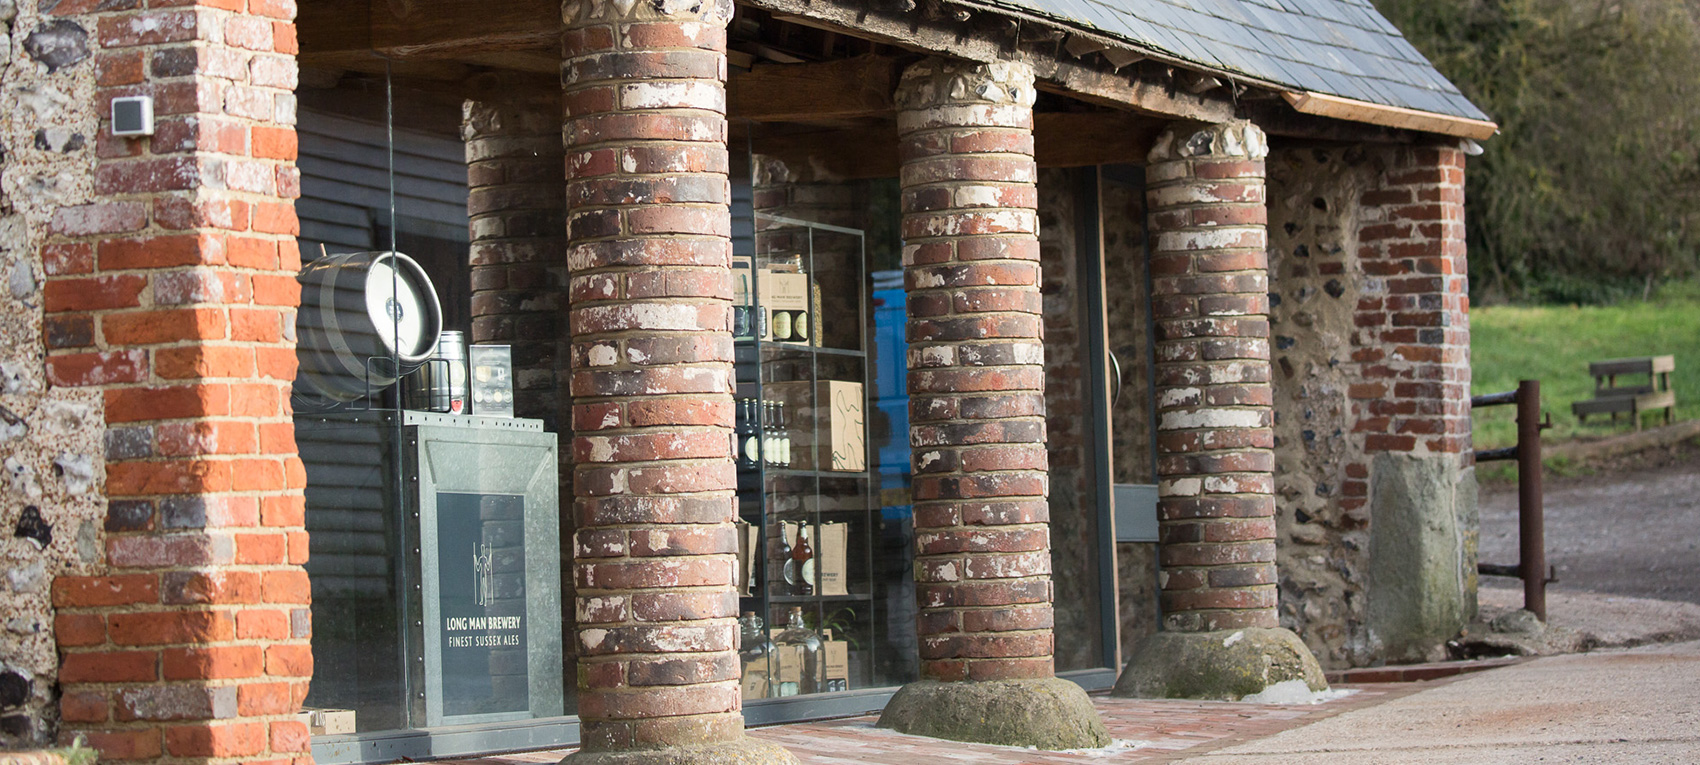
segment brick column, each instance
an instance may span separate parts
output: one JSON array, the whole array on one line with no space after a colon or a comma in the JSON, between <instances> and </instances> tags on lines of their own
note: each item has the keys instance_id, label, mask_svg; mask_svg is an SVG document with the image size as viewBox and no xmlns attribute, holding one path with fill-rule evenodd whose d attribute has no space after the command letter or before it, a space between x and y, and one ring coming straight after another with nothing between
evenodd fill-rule
<instances>
[{"instance_id":1,"label":"brick column","mask_svg":"<svg viewBox=\"0 0 1700 765\"><path fill-rule=\"evenodd\" d=\"M1033 73L1026 65L958 63L932 59L907 69L898 88L904 251L908 300L909 380L922 682L908 685L887 708L879 723L907 733L1054 749L1103 745L1109 738L1080 687L1054 678L1044 410L1044 381L1036 181L1032 135ZM957 727L964 717L990 721L979 729ZM1041 730L1025 721L1037 718L1055 725Z\"/></svg>"},{"instance_id":2,"label":"brick column","mask_svg":"<svg viewBox=\"0 0 1700 765\"><path fill-rule=\"evenodd\" d=\"M559 92L500 101L468 101L464 104L462 131L466 146L469 189L472 343L511 344L515 374L515 411L518 416L545 420L547 429L562 433L570 421L570 398L565 394L568 363L567 281L565 220L564 157L560 120ZM564 459L562 477L570 476L570 463Z\"/></svg>"},{"instance_id":3,"label":"brick column","mask_svg":"<svg viewBox=\"0 0 1700 765\"><path fill-rule=\"evenodd\" d=\"M1387 170L1360 197L1357 257L1362 279L1355 313L1351 357L1360 379L1349 388L1353 435L1362 442L1363 458L1346 464L1340 508L1369 525L1367 627L1389 661L1422 661L1444 656L1444 644L1476 615L1478 529L1471 433L1467 264L1464 225L1464 151L1446 146L1387 149Z\"/></svg>"},{"instance_id":4,"label":"brick column","mask_svg":"<svg viewBox=\"0 0 1700 765\"><path fill-rule=\"evenodd\" d=\"M293 330L299 297L294 116L296 73L293 3L256 4L245 13L224 2L189 2L163 8L125 2L98 16L98 114L114 95L152 95L157 122L152 138L115 138L101 119L92 204L62 210L46 253L46 309L53 320L81 326L47 357L47 376L55 386L89 386L104 390L109 507L104 530L104 574L58 577L53 586L61 664L63 740L84 732L107 760L310 762L307 727L294 718L312 673L302 466L297 456L287 397L296 367Z\"/></svg>"},{"instance_id":5,"label":"brick column","mask_svg":"<svg viewBox=\"0 0 1700 765\"><path fill-rule=\"evenodd\" d=\"M1465 153L1453 146L1397 149L1378 187L1366 190L1361 196L1358 257L1365 278L1356 312L1353 356L1366 386L1352 391L1355 432L1363 434L1365 451L1422 455L1471 455L1470 401L1469 306L1464 217ZM1349 496L1365 497L1368 486L1348 482L1343 488Z\"/></svg>"},{"instance_id":6,"label":"brick column","mask_svg":"<svg viewBox=\"0 0 1700 765\"><path fill-rule=\"evenodd\" d=\"M725 28L733 12L729 0L691 5L567 1L564 5L564 90L571 311L576 597L582 751L568 760L584 762L796 762L788 751L744 737L737 655L735 492L730 253L725 104Z\"/></svg>"},{"instance_id":7,"label":"brick column","mask_svg":"<svg viewBox=\"0 0 1700 765\"><path fill-rule=\"evenodd\" d=\"M1316 690L1325 686L1318 663L1296 636L1278 627L1273 437L1264 162L1268 150L1263 131L1248 122L1172 126L1159 137L1149 156L1147 191L1151 232L1152 309L1156 327L1160 588L1164 631L1141 643L1116 688L1121 694L1237 698L1284 680L1303 679Z\"/></svg>"}]
</instances>

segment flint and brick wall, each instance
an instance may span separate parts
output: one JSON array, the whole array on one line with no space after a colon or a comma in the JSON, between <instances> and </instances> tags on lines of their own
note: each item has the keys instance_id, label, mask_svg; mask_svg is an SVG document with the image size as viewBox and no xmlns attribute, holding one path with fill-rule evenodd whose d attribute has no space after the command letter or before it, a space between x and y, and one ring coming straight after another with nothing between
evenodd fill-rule
<instances>
[{"instance_id":1,"label":"flint and brick wall","mask_svg":"<svg viewBox=\"0 0 1700 765\"><path fill-rule=\"evenodd\" d=\"M87 574L61 575L53 585L60 667L62 740L84 732L109 760L171 759L309 761L307 728L294 718L312 672L301 465L296 456L287 400L295 369L293 326L298 297L294 98L296 77L293 5L257 2L140 9L140 3L104 3L87 17L96 81L94 111L104 116L114 95L152 95L158 127L152 138L116 139L103 128L92 137L98 156L89 203L59 210L43 251L50 351L45 366L50 385L99 390L105 400L107 498L103 563ZM90 4L60 3L59 12L74 12Z\"/></svg>"},{"instance_id":2,"label":"flint and brick wall","mask_svg":"<svg viewBox=\"0 0 1700 765\"><path fill-rule=\"evenodd\" d=\"M1269 159L1271 288L1280 541L1281 623L1299 633L1325 667L1347 667L1428 656L1452 627L1429 624L1432 635L1406 629L1390 634L1372 618L1372 602L1386 603L1371 572L1400 556L1370 554L1411 540L1390 515L1377 522L1375 506L1397 507L1385 484L1393 475L1376 476L1378 455L1384 469L1402 464L1388 456L1450 464L1458 498L1415 508L1434 528L1455 529L1459 571L1448 591L1428 596L1434 603L1461 598L1464 612L1473 612L1475 525L1469 457L1467 304L1462 219L1462 156L1453 149L1359 146L1276 148ZM1418 582L1420 571L1383 574L1395 588Z\"/></svg>"},{"instance_id":3,"label":"flint and brick wall","mask_svg":"<svg viewBox=\"0 0 1700 765\"><path fill-rule=\"evenodd\" d=\"M909 380L919 637L923 679L982 680L1047 677L1053 673L1041 303L1036 228L1036 167L1032 158L1032 73L1019 65L970 65L928 60L906 70L898 91L905 276L908 293Z\"/></svg>"},{"instance_id":4,"label":"flint and brick wall","mask_svg":"<svg viewBox=\"0 0 1700 765\"><path fill-rule=\"evenodd\" d=\"M1146 174L1152 230L1152 308L1156 323L1161 598L1166 630L1198 631L1277 626L1271 405L1263 148L1261 131L1245 122L1207 127L1176 126L1158 141Z\"/></svg>"},{"instance_id":5,"label":"flint and brick wall","mask_svg":"<svg viewBox=\"0 0 1700 765\"><path fill-rule=\"evenodd\" d=\"M597 752L730 742L742 736L736 615L735 471L729 444L733 427L730 252L725 105L725 31L731 4L705 4L698 15L654 16L646 4L622 18L613 4L568 2L564 68L570 249L576 538L574 546L581 719L585 751Z\"/></svg>"}]
</instances>

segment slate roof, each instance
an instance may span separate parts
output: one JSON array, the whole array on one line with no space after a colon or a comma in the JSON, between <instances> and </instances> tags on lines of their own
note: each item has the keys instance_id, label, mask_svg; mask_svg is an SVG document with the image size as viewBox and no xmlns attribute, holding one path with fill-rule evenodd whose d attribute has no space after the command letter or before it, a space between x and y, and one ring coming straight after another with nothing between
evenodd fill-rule
<instances>
[{"instance_id":1,"label":"slate roof","mask_svg":"<svg viewBox=\"0 0 1700 765\"><path fill-rule=\"evenodd\" d=\"M1091 30L1184 60L1305 90L1380 104L1479 120L1489 119L1448 81L1366 0L981 0L990 5L1000 5L1058 19L1073 27Z\"/></svg>"}]
</instances>

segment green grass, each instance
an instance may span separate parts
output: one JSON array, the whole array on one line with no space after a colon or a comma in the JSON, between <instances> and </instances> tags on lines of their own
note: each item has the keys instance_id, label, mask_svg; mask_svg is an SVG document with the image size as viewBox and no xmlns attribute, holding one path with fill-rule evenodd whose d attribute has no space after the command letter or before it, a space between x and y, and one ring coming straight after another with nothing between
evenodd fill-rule
<instances>
[{"instance_id":1,"label":"green grass","mask_svg":"<svg viewBox=\"0 0 1700 765\"><path fill-rule=\"evenodd\" d=\"M1471 310L1472 360L1472 393L1478 395L1513 390L1521 378L1541 381L1543 410L1550 415L1554 427L1545 433L1545 443L1568 440L1580 435L1601 435L1634 430L1626 416L1614 427L1607 416L1591 416L1587 425L1579 424L1569 404L1592 397L1593 379L1587 374L1590 361L1632 356L1675 355L1676 371L1672 376L1679 420L1700 416L1700 283L1686 283L1663 289L1653 300L1604 306L1476 307ZM1500 406L1476 411L1473 417L1474 448L1483 449L1514 445L1516 436L1513 406ZM1655 415L1644 415L1648 426L1663 423Z\"/></svg>"}]
</instances>

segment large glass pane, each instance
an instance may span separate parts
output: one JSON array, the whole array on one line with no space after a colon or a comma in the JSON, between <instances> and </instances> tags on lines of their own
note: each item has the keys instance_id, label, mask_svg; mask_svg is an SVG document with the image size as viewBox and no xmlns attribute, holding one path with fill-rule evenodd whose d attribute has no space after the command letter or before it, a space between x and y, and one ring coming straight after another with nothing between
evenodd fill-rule
<instances>
[{"instance_id":1,"label":"large glass pane","mask_svg":"<svg viewBox=\"0 0 1700 765\"><path fill-rule=\"evenodd\" d=\"M1145 195L1142 167L1108 166L1102 169L1101 195L1106 297L1107 346L1114 371L1110 420L1113 446L1112 480L1120 487L1141 487L1145 493L1132 495L1154 503L1156 494L1154 404L1151 372L1154 368L1153 332L1150 311ZM1141 504L1130 528L1117 528L1118 536L1142 540L1117 543L1119 633L1123 655L1129 655L1138 642L1158 629L1159 617L1155 507ZM1118 520L1128 518L1128 508L1118 507Z\"/></svg>"},{"instance_id":2,"label":"large glass pane","mask_svg":"<svg viewBox=\"0 0 1700 765\"><path fill-rule=\"evenodd\" d=\"M561 542L560 422L554 325L564 326L564 301L551 302L563 279L565 179L560 147L558 95L506 93L496 106L467 99L467 85L394 74L384 60L350 55L334 77L318 72L299 90L302 298L298 327L302 373L294 399L297 442L307 474L308 572L313 590L315 677L305 703L314 714L316 745L354 734L559 717L568 711L571 667L563 657L572 612ZM333 748L337 759L373 759L361 749Z\"/></svg>"},{"instance_id":3,"label":"large glass pane","mask_svg":"<svg viewBox=\"0 0 1700 765\"><path fill-rule=\"evenodd\" d=\"M914 678L916 672L904 361L902 287L895 236L895 184L881 181L813 180L778 157L761 154L761 139L754 137L746 171L734 174L734 262L740 426L740 514L747 531L749 582L743 601L745 698L752 699L897 686Z\"/></svg>"},{"instance_id":4,"label":"large glass pane","mask_svg":"<svg viewBox=\"0 0 1700 765\"><path fill-rule=\"evenodd\" d=\"M1041 170L1038 181L1046 380L1046 432L1050 474L1049 495L1055 626L1055 660L1058 671L1106 667L1104 650L1100 566L1102 537L1098 528L1102 498L1098 461L1108 436L1099 412L1104 389L1094 362L1095 337L1102 333L1102 320L1092 310L1100 284L1094 276L1098 255L1095 187L1090 184L1092 169L1050 169Z\"/></svg>"}]
</instances>

